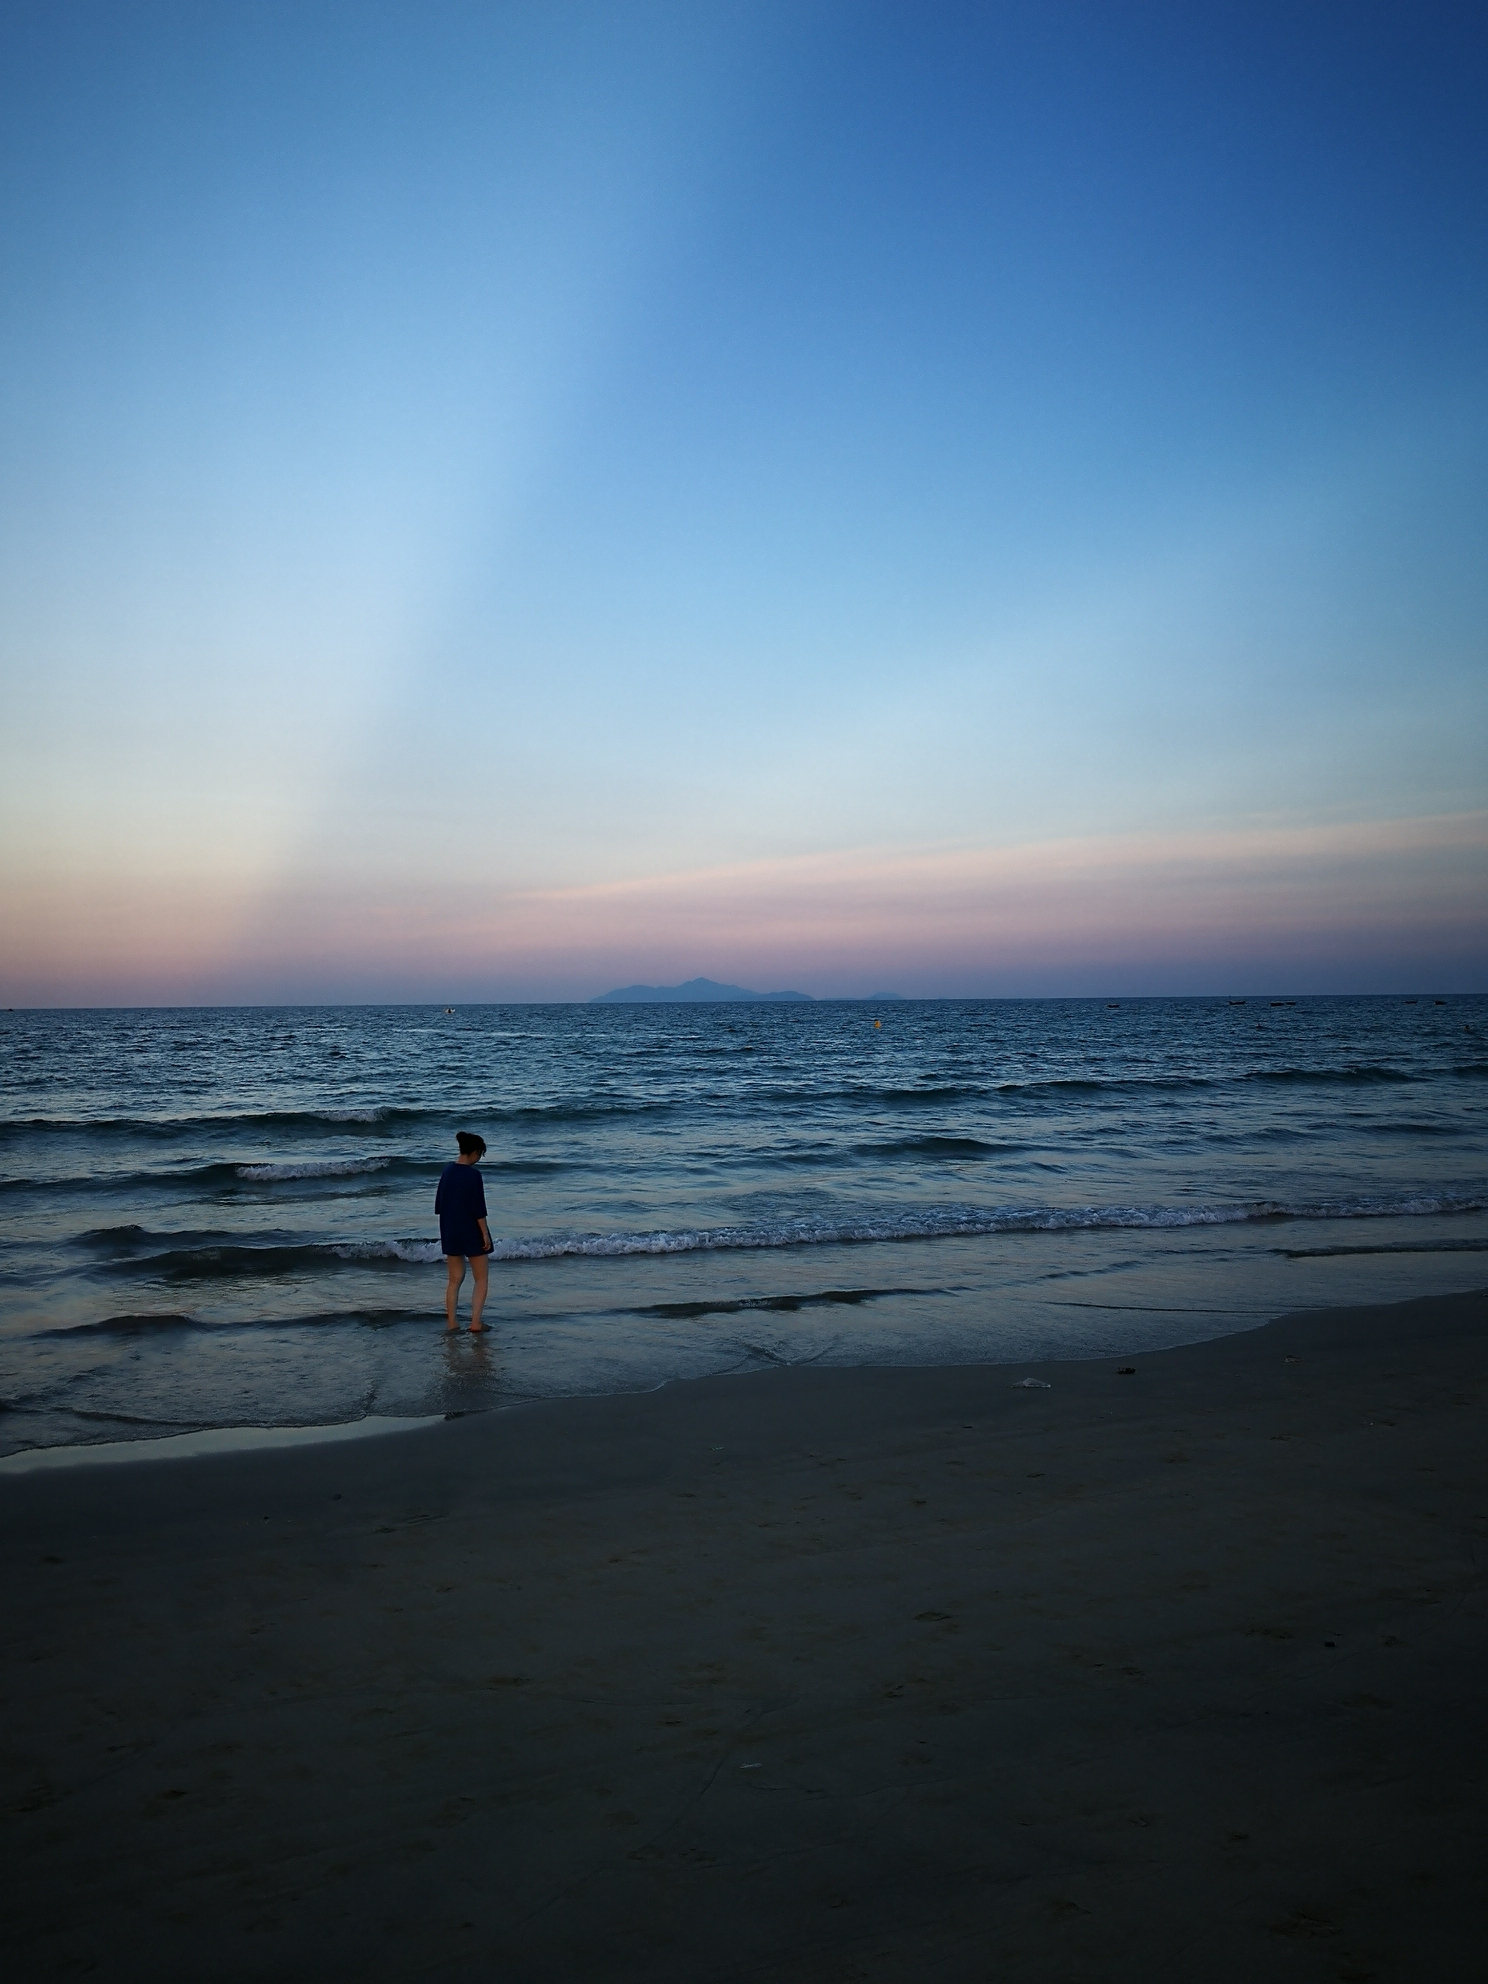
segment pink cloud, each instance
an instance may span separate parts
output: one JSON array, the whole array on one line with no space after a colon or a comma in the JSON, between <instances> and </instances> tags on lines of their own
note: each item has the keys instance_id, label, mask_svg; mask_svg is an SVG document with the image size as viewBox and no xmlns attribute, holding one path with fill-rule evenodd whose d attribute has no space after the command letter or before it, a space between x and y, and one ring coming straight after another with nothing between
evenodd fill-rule
<instances>
[{"instance_id":1,"label":"pink cloud","mask_svg":"<svg viewBox=\"0 0 1488 1984\"><path fill-rule=\"evenodd\" d=\"M6 1003L329 998L582 997L616 984L707 975L770 989L784 985L824 994L891 988L913 993L1219 989L1257 980L1302 989L1366 989L1378 982L1480 983L1488 957L1488 814L1441 818L1070 840L1010 848L859 849L564 889L493 891L479 903L416 885L384 892L362 878L344 885L292 881L260 898L195 882L15 892L5 908Z\"/></svg>"}]
</instances>

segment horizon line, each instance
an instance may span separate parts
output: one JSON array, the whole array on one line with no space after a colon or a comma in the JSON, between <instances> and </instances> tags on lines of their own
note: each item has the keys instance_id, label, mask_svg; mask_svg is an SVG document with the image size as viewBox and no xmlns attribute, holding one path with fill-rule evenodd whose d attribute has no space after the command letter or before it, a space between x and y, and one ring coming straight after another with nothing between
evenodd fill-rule
<instances>
[{"instance_id":1,"label":"horizon line","mask_svg":"<svg viewBox=\"0 0 1488 1984\"><path fill-rule=\"evenodd\" d=\"M840 1004L1082 1004L1116 1006L1150 1003L1298 1004L1332 1000L1456 1000L1485 998L1488 990L1421 986L1390 991L1289 991L1273 988L1260 992L1021 993L871 994L802 994L786 1000L770 995L754 995L736 999L679 1000L662 998L611 1002L606 994L566 997L468 999L301 999L120 1003L88 1002L42 1005L11 1005L0 1008L3 1014L254 1011L419 1010L441 1013L509 1007L583 1007L601 1005L614 1012L638 1006L714 1008L727 1005L768 1006L777 1010Z\"/></svg>"}]
</instances>

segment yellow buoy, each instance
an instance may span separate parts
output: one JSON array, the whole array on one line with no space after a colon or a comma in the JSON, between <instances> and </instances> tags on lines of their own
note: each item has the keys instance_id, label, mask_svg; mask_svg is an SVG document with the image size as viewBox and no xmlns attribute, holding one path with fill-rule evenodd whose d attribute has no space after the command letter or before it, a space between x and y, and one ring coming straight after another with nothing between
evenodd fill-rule
<instances>
[{"instance_id":1,"label":"yellow buoy","mask_svg":"<svg viewBox=\"0 0 1488 1984\"><path fill-rule=\"evenodd\" d=\"M877 1019L874 1022L875 1029L881 1029L882 1025L882 1021Z\"/></svg>"}]
</instances>

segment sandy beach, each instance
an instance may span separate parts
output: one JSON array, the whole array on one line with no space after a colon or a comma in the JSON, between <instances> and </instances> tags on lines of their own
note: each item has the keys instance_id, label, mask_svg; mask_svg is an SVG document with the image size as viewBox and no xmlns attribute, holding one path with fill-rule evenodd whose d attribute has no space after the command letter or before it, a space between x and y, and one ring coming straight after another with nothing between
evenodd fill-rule
<instances>
[{"instance_id":1,"label":"sandy beach","mask_svg":"<svg viewBox=\"0 0 1488 1984\"><path fill-rule=\"evenodd\" d=\"M339 1445L40 1472L0 1479L5 1579L5 1944L16 1975L239 1979L327 1975L573 1979L1447 1979L1479 1976L1488 1887L1484 1410L1488 1403L1488 1293L1291 1317L1244 1335L1124 1361L900 1370L799 1369L674 1385L648 1395L570 1399Z\"/></svg>"}]
</instances>

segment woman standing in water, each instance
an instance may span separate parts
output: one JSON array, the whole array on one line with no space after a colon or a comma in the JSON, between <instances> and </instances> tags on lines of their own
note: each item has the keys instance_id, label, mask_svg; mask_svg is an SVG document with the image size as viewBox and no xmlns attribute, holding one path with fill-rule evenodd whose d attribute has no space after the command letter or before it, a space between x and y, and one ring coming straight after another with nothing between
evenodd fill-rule
<instances>
[{"instance_id":1,"label":"woman standing in water","mask_svg":"<svg viewBox=\"0 0 1488 1984\"><path fill-rule=\"evenodd\" d=\"M492 1250L482 1178L478 1166L487 1146L480 1136L464 1131L457 1133L458 1160L443 1169L436 1192L435 1210L440 1222L440 1246L448 1261L445 1306L448 1331L457 1329L456 1306L468 1259L474 1277L470 1333L483 1333L481 1317L488 1289L488 1256Z\"/></svg>"}]
</instances>

